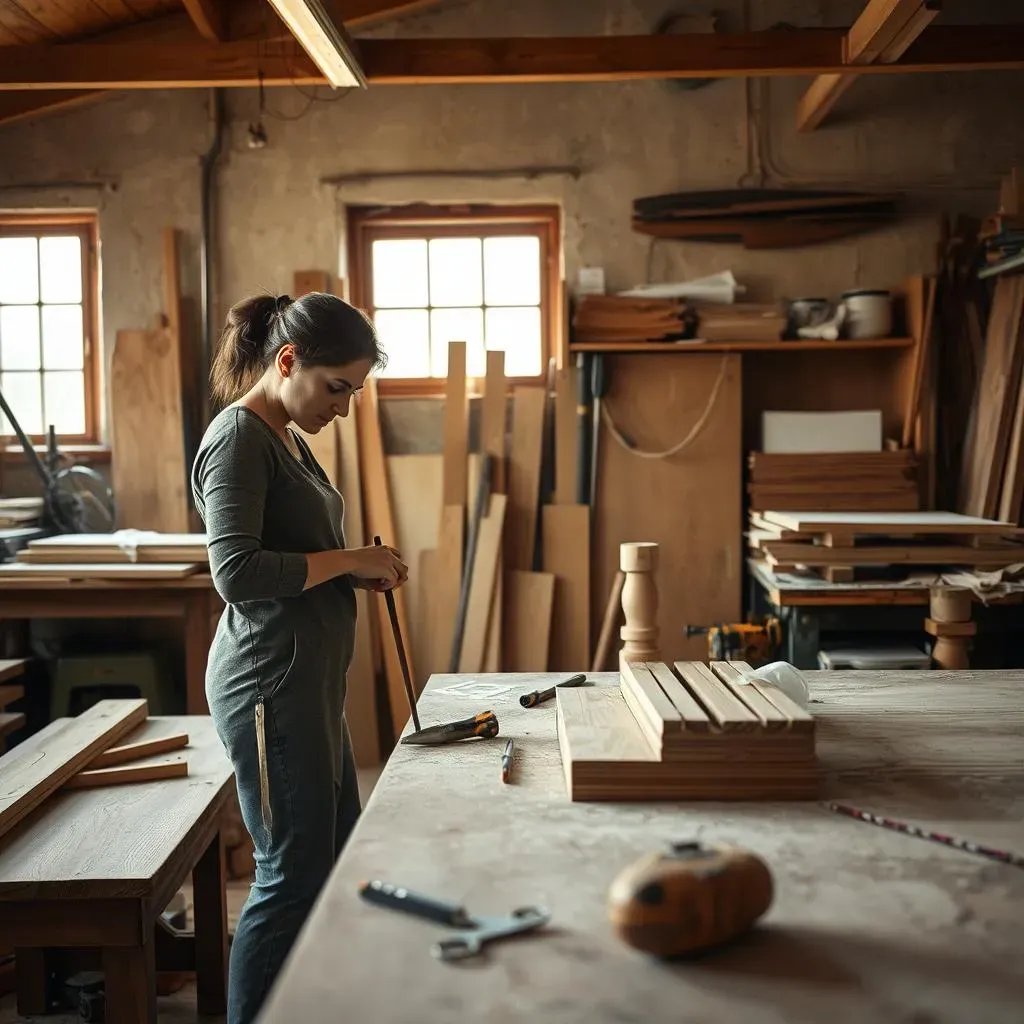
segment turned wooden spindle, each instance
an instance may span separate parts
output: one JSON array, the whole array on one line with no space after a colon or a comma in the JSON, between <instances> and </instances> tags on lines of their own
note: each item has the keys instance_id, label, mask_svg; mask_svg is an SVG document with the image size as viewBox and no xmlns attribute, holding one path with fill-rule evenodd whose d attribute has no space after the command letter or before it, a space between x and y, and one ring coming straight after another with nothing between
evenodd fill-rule
<instances>
[{"instance_id":1,"label":"turned wooden spindle","mask_svg":"<svg viewBox=\"0 0 1024 1024\"><path fill-rule=\"evenodd\" d=\"M658 596L654 575L658 562L658 544L651 542L630 542L620 544L620 569L625 575L621 598L625 623L619 632L624 645L620 652L620 665L625 661L661 661L658 643L659 629L657 624Z\"/></svg>"},{"instance_id":2,"label":"turned wooden spindle","mask_svg":"<svg viewBox=\"0 0 1024 1024\"><path fill-rule=\"evenodd\" d=\"M931 658L937 669L960 670L969 668L968 642L976 634L976 624L971 621L972 607L972 596L970 590L944 587L936 587L930 591L930 617L925 620L925 631L935 637Z\"/></svg>"}]
</instances>

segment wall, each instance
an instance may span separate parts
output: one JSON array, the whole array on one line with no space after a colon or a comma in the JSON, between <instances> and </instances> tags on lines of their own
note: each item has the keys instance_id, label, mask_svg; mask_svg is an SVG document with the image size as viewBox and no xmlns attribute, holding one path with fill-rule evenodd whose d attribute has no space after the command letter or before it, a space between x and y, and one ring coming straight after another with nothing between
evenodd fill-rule
<instances>
[{"instance_id":1,"label":"wall","mask_svg":"<svg viewBox=\"0 0 1024 1024\"><path fill-rule=\"evenodd\" d=\"M1024 76L1013 72L867 78L856 84L824 127L810 136L796 136L793 111L807 80L718 81L699 91L683 91L669 83L383 87L331 97L322 89L312 101L297 90L270 90L266 149L247 149L246 126L258 113L254 90L229 90L230 141L218 182L217 313L253 289L289 290L294 269L340 267L345 203L433 200L558 201L565 211L565 269L571 282L582 265L603 265L611 288L732 268L754 298L835 293L850 286L889 285L933 265L939 210L991 211L999 174L1024 158L1024 135L1019 118ZM101 210L103 329L107 348L118 329L150 324L161 309L161 227L174 223L195 246L199 223L199 155L209 146L208 95L202 90L121 94L89 107L0 129L0 207L87 205ZM729 246L650 242L628 228L633 197L669 190L793 183L907 189L917 212L904 223L856 240L793 251L756 253ZM374 34L455 35L639 33L649 32L669 6L666 0L579 0L575 2L452 0L435 11L399 20ZM721 28L742 30L748 11L754 30L782 21L803 26L849 24L863 3L804 0L756 3L727 2L687 4L687 11L721 11ZM583 175L532 180L379 180L337 189L320 184L320 176L359 171L504 168L543 164L579 164ZM440 418L436 403L397 399L387 405L388 444L394 450L438 450ZM1013 4L948 2L942 20L948 22L1011 20ZM59 186L85 180L109 181L105 189ZM55 182L52 188L24 187L29 182Z\"/></svg>"}]
</instances>

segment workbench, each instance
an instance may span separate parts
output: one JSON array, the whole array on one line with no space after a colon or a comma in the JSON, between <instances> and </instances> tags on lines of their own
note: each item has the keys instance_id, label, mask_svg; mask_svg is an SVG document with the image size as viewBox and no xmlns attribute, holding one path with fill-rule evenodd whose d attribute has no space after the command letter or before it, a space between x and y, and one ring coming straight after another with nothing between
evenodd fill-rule
<instances>
[{"instance_id":1,"label":"workbench","mask_svg":"<svg viewBox=\"0 0 1024 1024\"><path fill-rule=\"evenodd\" d=\"M260 1024L332 1021L438 1024L464 1020L606 1024L714 1021L718 1024L853 1024L918 1021L987 1024L1018 1022L1024 995L1024 871L837 815L818 803L573 804L567 798L556 736L555 703L522 710L517 696L566 677L498 674L471 678L511 687L507 693L476 700L439 692L469 676L433 675L418 705L423 727L493 708L502 726L499 738L434 748L400 745L392 754L358 824L264 1009ZM819 757L830 773L822 795L1024 853L1024 673L808 673L819 725ZM739 843L765 858L775 876L775 902L758 929L731 946L678 966L654 962L618 942L608 926L604 901L611 881L623 867L648 852L692 838ZM472 913L505 913L523 905L545 905L553 915L548 929L494 945L483 961L448 965L431 957L430 946L445 928L366 903L356 894L361 881L379 879L464 905ZM516 764L511 784L500 782L501 755L507 736L516 739ZM600 685L618 685L617 673L590 675ZM868 716L855 729L852 715Z\"/></svg>"},{"instance_id":2,"label":"workbench","mask_svg":"<svg viewBox=\"0 0 1024 1024\"><path fill-rule=\"evenodd\" d=\"M228 939L221 827L224 809L235 788L232 768L208 716L152 717L132 735L132 742L182 732L188 733L189 777L57 792L0 840L0 936L15 949L19 1014L45 1014L48 1009L48 962L60 950L99 951L97 967L105 972L106 1024L156 1024L156 970L195 971L199 1012L217 1014L225 1011ZM196 933L185 936L171 931L159 919L163 910L192 873ZM59 741L60 720L27 738L21 746L44 751Z\"/></svg>"},{"instance_id":3,"label":"workbench","mask_svg":"<svg viewBox=\"0 0 1024 1024\"><path fill-rule=\"evenodd\" d=\"M758 559L752 558L747 561L749 586L748 607L758 620L768 613L777 616L783 624L783 648L780 657L801 669L817 669L822 635L834 632L857 633L883 632L922 645L928 638L923 629L924 620L928 615L930 588L925 582L867 582L833 583L809 575L775 574ZM1012 592L985 605L975 599L973 617L979 628L978 646L999 635L1013 636L1021 628L1023 584L1009 584ZM1003 663L1000 643L990 643L995 664Z\"/></svg>"},{"instance_id":4,"label":"workbench","mask_svg":"<svg viewBox=\"0 0 1024 1024\"><path fill-rule=\"evenodd\" d=\"M95 579L69 581L58 579L0 580L0 619L64 618L101 619L173 618L182 621L185 659L185 709L190 716L209 713L205 693L205 676L209 650L213 635L215 616L223 606L208 573L199 573L180 579L127 581Z\"/></svg>"}]
</instances>

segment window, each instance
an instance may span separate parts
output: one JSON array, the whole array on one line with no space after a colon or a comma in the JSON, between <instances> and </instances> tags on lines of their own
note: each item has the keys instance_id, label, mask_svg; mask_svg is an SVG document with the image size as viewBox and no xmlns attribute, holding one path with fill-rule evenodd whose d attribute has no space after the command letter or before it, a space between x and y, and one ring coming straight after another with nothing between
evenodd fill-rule
<instances>
[{"instance_id":1,"label":"window","mask_svg":"<svg viewBox=\"0 0 1024 1024\"><path fill-rule=\"evenodd\" d=\"M555 207L415 207L349 209L349 271L352 301L372 315L389 361L381 376L381 391L427 394L444 392L449 341L467 342L467 376L484 377L486 350L504 350L506 378L524 382L544 379L560 322L559 213Z\"/></svg>"},{"instance_id":2,"label":"window","mask_svg":"<svg viewBox=\"0 0 1024 1024\"><path fill-rule=\"evenodd\" d=\"M90 443L97 441L94 354L96 291L96 221L94 215L0 215L0 388L24 432L34 441L43 443L51 425L61 442ZM0 413L0 431L5 446L17 442L12 425Z\"/></svg>"}]
</instances>

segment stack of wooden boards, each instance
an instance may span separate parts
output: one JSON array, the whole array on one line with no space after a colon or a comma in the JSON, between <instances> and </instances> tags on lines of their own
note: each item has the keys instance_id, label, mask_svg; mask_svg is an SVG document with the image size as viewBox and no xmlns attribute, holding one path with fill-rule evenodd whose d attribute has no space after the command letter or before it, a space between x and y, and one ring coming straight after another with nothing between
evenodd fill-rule
<instances>
[{"instance_id":1,"label":"stack of wooden boards","mask_svg":"<svg viewBox=\"0 0 1024 1024\"><path fill-rule=\"evenodd\" d=\"M205 534L173 534L126 529L106 534L69 534L32 540L16 554L16 561L0 564L0 579L6 587L21 581L34 583L43 578L53 583L71 584L85 580L103 580L125 582L181 579L206 569L208 558Z\"/></svg>"},{"instance_id":2,"label":"stack of wooden boards","mask_svg":"<svg viewBox=\"0 0 1024 1024\"><path fill-rule=\"evenodd\" d=\"M43 757L38 751L17 746L0 758L0 777L5 781L0 793L0 839L51 796L60 791L179 778L188 776L188 757L181 751L189 745L187 733L171 733L133 742L131 734L148 720L148 707L145 699L101 700L75 717L62 720Z\"/></svg>"},{"instance_id":3,"label":"stack of wooden boards","mask_svg":"<svg viewBox=\"0 0 1024 1024\"><path fill-rule=\"evenodd\" d=\"M963 453L959 510L967 515L998 518L1016 525L1021 523L1024 510L1024 276L1000 277L995 284L973 406Z\"/></svg>"},{"instance_id":4,"label":"stack of wooden boards","mask_svg":"<svg viewBox=\"0 0 1024 1024\"><path fill-rule=\"evenodd\" d=\"M41 521L44 509L44 503L42 498L32 497L24 497L12 498L0 498L0 529L21 528L27 528L37 526Z\"/></svg>"},{"instance_id":5,"label":"stack of wooden boards","mask_svg":"<svg viewBox=\"0 0 1024 1024\"><path fill-rule=\"evenodd\" d=\"M855 572L869 566L874 570L904 567L968 568L990 571L1024 563L1024 544L1019 543L1024 530L1010 523L945 512L879 513L765 511L751 516L748 543L773 572L814 571L833 583L852 581Z\"/></svg>"},{"instance_id":6,"label":"stack of wooden boards","mask_svg":"<svg viewBox=\"0 0 1024 1024\"><path fill-rule=\"evenodd\" d=\"M608 295L581 295L575 304L572 319L572 339L576 342L603 342L621 344L683 338L687 328L687 306L682 300Z\"/></svg>"},{"instance_id":7,"label":"stack of wooden boards","mask_svg":"<svg viewBox=\"0 0 1024 1024\"><path fill-rule=\"evenodd\" d=\"M744 678L750 668L746 663L712 662L710 666L697 662L655 663L627 662L621 668L620 687L588 687L556 690L558 737L568 793L573 801L720 800L814 799L818 791L814 719L773 684Z\"/></svg>"},{"instance_id":8,"label":"stack of wooden boards","mask_svg":"<svg viewBox=\"0 0 1024 1024\"><path fill-rule=\"evenodd\" d=\"M709 342L746 341L778 341L783 337L787 324L787 315L777 304L740 303L716 304L701 304L697 311L697 336Z\"/></svg>"},{"instance_id":9,"label":"stack of wooden boards","mask_svg":"<svg viewBox=\"0 0 1024 1024\"><path fill-rule=\"evenodd\" d=\"M795 511L913 511L919 508L920 496L917 475L918 459L911 449L839 453L786 453L752 452L748 454L748 491L750 506L757 513L764 509L779 508Z\"/></svg>"},{"instance_id":10,"label":"stack of wooden boards","mask_svg":"<svg viewBox=\"0 0 1024 1024\"><path fill-rule=\"evenodd\" d=\"M656 237L718 242L740 242L748 249L768 249L811 244L856 234L890 222L895 217L898 197L894 195L812 190L751 188L747 189L675 193L636 199L633 204L633 230Z\"/></svg>"}]
</instances>

